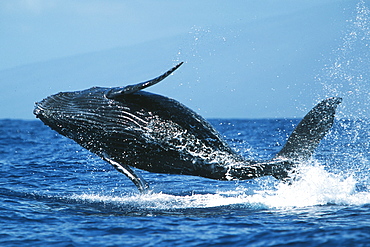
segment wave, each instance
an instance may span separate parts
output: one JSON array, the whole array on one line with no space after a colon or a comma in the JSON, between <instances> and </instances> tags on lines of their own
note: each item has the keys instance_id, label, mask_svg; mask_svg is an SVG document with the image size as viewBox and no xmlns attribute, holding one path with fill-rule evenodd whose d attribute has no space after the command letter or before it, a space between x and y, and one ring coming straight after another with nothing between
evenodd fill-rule
<instances>
[{"instance_id":1,"label":"wave","mask_svg":"<svg viewBox=\"0 0 370 247\"><path fill-rule=\"evenodd\" d=\"M183 195L172 195L160 192L158 193L119 195L120 196L104 195L91 193L75 194L69 198L83 203L97 203L115 205L123 208L134 208L137 210L174 210L201 209L222 207L258 209L269 209L274 208L279 209L327 205L360 205L370 204L370 192L366 185L358 186L360 183L352 176L344 177L326 171L322 165L308 165L301 168L296 179L292 184L282 183L275 183L271 186L270 184L263 183L258 190L252 191L239 185L236 190L226 191L219 191L215 193Z\"/></svg>"},{"instance_id":2,"label":"wave","mask_svg":"<svg viewBox=\"0 0 370 247\"><path fill-rule=\"evenodd\" d=\"M103 189L94 190L80 190L67 194L61 191L55 192L48 190L21 192L4 188L0 189L0 196L16 202L25 201L31 205L35 204L39 207L76 214L97 214L132 215L136 216L159 215L206 216L235 213L240 214L248 213L252 211L269 210L273 209L280 210L296 208L304 208L318 206L331 206L335 205L346 206L357 206L370 205L370 187L368 181L368 172L364 169L359 175L357 169L352 170L348 168L336 169L328 171L328 167L323 165L326 162L312 161L302 165L295 174L294 180L291 184L279 182L271 177L264 177L247 182L243 181L226 183L227 187L222 186L218 187L213 186L218 182L212 180L212 186L206 185L201 192L171 190L171 185L177 184L177 179L173 178L165 184L171 193L157 191L161 186L146 194L140 194L135 190L118 193L111 190L107 192ZM347 163L345 159L342 164ZM198 182L203 183L204 179Z\"/></svg>"}]
</instances>

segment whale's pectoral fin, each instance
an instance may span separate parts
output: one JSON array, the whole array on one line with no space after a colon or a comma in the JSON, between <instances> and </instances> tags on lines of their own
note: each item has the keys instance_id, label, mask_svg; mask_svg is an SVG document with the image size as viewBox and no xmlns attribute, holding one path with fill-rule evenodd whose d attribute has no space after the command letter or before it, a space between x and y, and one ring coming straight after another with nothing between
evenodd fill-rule
<instances>
[{"instance_id":1,"label":"whale's pectoral fin","mask_svg":"<svg viewBox=\"0 0 370 247\"><path fill-rule=\"evenodd\" d=\"M303 161L309 159L321 140L327 133L333 124L335 111L338 105L342 102L342 98L332 97L322 101L313 108L301 121L294 130L288 139L287 142L280 152L277 154L273 160L287 159L297 161Z\"/></svg>"},{"instance_id":2,"label":"whale's pectoral fin","mask_svg":"<svg viewBox=\"0 0 370 247\"><path fill-rule=\"evenodd\" d=\"M106 97L111 99L115 99L115 98L120 96L134 93L151 86L156 84L166 78L183 64L183 62L181 62L163 74L155 78L145 82L139 83L134 85L130 85L123 87L121 87L113 88L106 93Z\"/></svg>"},{"instance_id":3,"label":"whale's pectoral fin","mask_svg":"<svg viewBox=\"0 0 370 247\"><path fill-rule=\"evenodd\" d=\"M147 192L149 188L149 184L138 174L135 173L129 166L120 164L121 163L116 162L109 158L105 157L104 156L104 160L111 164L116 170L126 175L137 187L140 192L143 193Z\"/></svg>"}]
</instances>

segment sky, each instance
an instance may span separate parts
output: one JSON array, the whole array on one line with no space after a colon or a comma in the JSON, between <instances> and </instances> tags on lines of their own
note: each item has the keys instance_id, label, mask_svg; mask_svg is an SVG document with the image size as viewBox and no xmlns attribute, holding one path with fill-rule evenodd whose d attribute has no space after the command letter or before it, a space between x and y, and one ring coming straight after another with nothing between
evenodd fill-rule
<instances>
[{"instance_id":1,"label":"sky","mask_svg":"<svg viewBox=\"0 0 370 247\"><path fill-rule=\"evenodd\" d=\"M184 65L169 78L146 90L176 99L207 118L284 118L301 117L321 99L331 96L342 96L344 100L339 117L369 117L369 92L367 68L370 64L368 46L370 38L368 3L362 0L314 0L298 1L294 0L184 1L165 0L153 1L109 1L23 0L0 1L0 118L34 119L32 112L35 102L60 91L82 90L94 86L114 87L136 83L150 79L164 72L180 61L185 61Z\"/></svg>"}]
</instances>

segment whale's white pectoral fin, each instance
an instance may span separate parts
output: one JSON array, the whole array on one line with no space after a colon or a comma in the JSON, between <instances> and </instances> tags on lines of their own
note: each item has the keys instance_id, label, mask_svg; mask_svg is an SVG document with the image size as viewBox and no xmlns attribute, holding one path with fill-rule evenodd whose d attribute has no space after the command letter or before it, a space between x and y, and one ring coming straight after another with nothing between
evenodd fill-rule
<instances>
[{"instance_id":1,"label":"whale's white pectoral fin","mask_svg":"<svg viewBox=\"0 0 370 247\"><path fill-rule=\"evenodd\" d=\"M107 92L106 97L112 99L113 99L120 96L134 93L151 86L156 84L161 81L167 77L176 70L184 63L182 62L181 62L163 74L155 78L148 81L147 81L133 85L129 85L124 87L113 88Z\"/></svg>"},{"instance_id":2,"label":"whale's white pectoral fin","mask_svg":"<svg viewBox=\"0 0 370 247\"><path fill-rule=\"evenodd\" d=\"M288 139L287 142L280 152L277 154L273 160L283 160L285 159L299 161L303 161L309 159L316 148L322 139L327 133L333 125L335 111L337 107L342 101L342 99L337 97L332 97L322 101L313 108L301 121L294 130Z\"/></svg>"},{"instance_id":3,"label":"whale's white pectoral fin","mask_svg":"<svg viewBox=\"0 0 370 247\"><path fill-rule=\"evenodd\" d=\"M104 160L111 164L116 170L126 175L137 187L140 192L147 192L149 188L149 184L145 181L143 177L138 174L135 173L129 166L120 164L121 163L116 162L109 158L105 157L104 156Z\"/></svg>"}]
</instances>

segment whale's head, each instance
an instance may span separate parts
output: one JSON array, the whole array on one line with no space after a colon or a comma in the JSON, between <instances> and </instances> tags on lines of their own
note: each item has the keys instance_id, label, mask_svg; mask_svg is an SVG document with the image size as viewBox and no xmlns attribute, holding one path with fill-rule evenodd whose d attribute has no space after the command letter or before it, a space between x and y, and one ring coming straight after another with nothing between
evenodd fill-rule
<instances>
[{"instance_id":1,"label":"whale's head","mask_svg":"<svg viewBox=\"0 0 370 247\"><path fill-rule=\"evenodd\" d=\"M35 104L34 114L47 125L61 134L74 139L79 135L81 136L88 132L91 133L102 127L101 122L108 120L108 116L106 111L108 108L112 111L115 107L116 104L114 100L111 100L106 97L106 88L94 87L86 90L70 92L61 92L50 96Z\"/></svg>"},{"instance_id":2,"label":"whale's head","mask_svg":"<svg viewBox=\"0 0 370 247\"><path fill-rule=\"evenodd\" d=\"M182 64L179 64L162 75L150 81L124 87L105 88L101 87L93 87L82 91L66 92L61 92L50 96L35 104L34 114L47 125L59 133L74 140L84 147L96 153L100 150L106 149L101 145L108 145L106 142L114 142L114 135L129 139L133 138L132 135L138 135L138 130L143 129L155 113L155 108L161 109L161 106L156 104L165 104L163 100L168 102L167 98L162 96L141 91L141 89L148 87L162 80L170 74ZM114 143L108 144L114 146Z\"/></svg>"}]
</instances>

